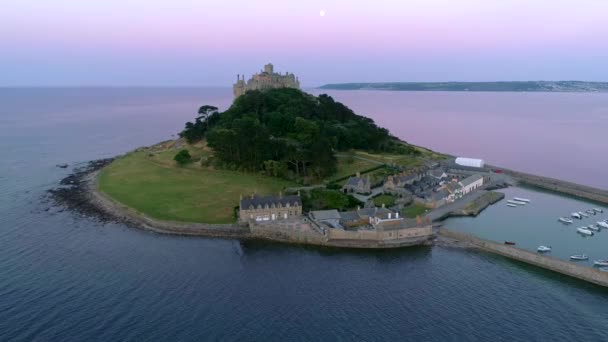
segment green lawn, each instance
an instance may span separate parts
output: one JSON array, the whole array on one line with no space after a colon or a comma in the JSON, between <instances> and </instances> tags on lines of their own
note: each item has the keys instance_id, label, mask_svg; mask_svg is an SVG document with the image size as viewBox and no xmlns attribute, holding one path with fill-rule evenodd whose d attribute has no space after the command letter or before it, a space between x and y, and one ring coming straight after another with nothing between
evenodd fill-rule
<instances>
[{"instance_id":1,"label":"green lawn","mask_svg":"<svg viewBox=\"0 0 608 342\"><path fill-rule=\"evenodd\" d=\"M353 158L339 156L337 159L337 172L329 178L332 179L339 179L358 172L364 171L372 168L378 166L378 164L369 161Z\"/></svg>"},{"instance_id":2,"label":"green lawn","mask_svg":"<svg viewBox=\"0 0 608 342\"><path fill-rule=\"evenodd\" d=\"M183 168L177 167L171 159L178 150L170 150L163 152L153 153L152 157L148 151L132 153L115 161L101 172L99 180L99 189L114 199L151 217L163 220L189 222L218 223L229 223L235 221L233 207L238 206L240 194L247 195L255 192L259 194L274 194L294 184L284 180L257 175L223 170L215 170L201 167L199 163L193 163ZM194 148L194 152L200 157L201 151Z\"/></svg>"},{"instance_id":3,"label":"green lawn","mask_svg":"<svg viewBox=\"0 0 608 342\"><path fill-rule=\"evenodd\" d=\"M420 215L421 217L428 209L422 205L413 203L408 206L403 208L402 211L402 215L409 218L415 218Z\"/></svg>"},{"instance_id":4,"label":"green lawn","mask_svg":"<svg viewBox=\"0 0 608 342\"><path fill-rule=\"evenodd\" d=\"M383 204L387 207L390 207L395 205L395 197L391 195L389 195L383 194L385 195L381 195L374 198L373 199L375 206L381 207Z\"/></svg>"}]
</instances>

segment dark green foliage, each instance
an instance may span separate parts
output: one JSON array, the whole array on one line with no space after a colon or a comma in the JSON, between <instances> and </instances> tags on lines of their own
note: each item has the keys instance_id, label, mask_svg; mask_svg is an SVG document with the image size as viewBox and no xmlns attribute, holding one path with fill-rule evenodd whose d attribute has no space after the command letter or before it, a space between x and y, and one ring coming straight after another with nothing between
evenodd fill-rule
<instances>
[{"instance_id":1,"label":"dark green foliage","mask_svg":"<svg viewBox=\"0 0 608 342\"><path fill-rule=\"evenodd\" d=\"M181 166L185 165L191 162L192 158L188 150L186 149L182 149L174 156L174 160Z\"/></svg>"},{"instance_id":2,"label":"dark green foliage","mask_svg":"<svg viewBox=\"0 0 608 342\"><path fill-rule=\"evenodd\" d=\"M307 193L301 194L303 208L305 211L335 209L342 211L356 208L358 206L362 206L362 203L352 196L343 193L339 191L320 189L314 189Z\"/></svg>"},{"instance_id":3,"label":"dark green foliage","mask_svg":"<svg viewBox=\"0 0 608 342\"><path fill-rule=\"evenodd\" d=\"M282 177L301 179L323 179L335 173L337 162L333 152L342 150L357 149L378 152L399 152L415 154L417 150L401 143L389 134L387 130L376 125L371 119L357 115L348 108L327 95L312 96L297 89L285 88L262 91L250 91L236 99L232 106L220 114L215 107L205 106L201 107L201 116L193 123L188 123L181 136L192 142L206 137L208 146L214 149L215 155L220 165L234 169L253 171L263 171L267 174Z\"/></svg>"},{"instance_id":4,"label":"dark green foliage","mask_svg":"<svg viewBox=\"0 0 608 342\"><path fill-rule=\"evenodd\" d=\"M185 138L189 143L193 143L201 140L215 123L219 120L218 108L213 106L205 105L199 108L198 115L194 123L188 121L185 125L185 129L180 133L180 137Z\"/></svg>"}]
</instances>

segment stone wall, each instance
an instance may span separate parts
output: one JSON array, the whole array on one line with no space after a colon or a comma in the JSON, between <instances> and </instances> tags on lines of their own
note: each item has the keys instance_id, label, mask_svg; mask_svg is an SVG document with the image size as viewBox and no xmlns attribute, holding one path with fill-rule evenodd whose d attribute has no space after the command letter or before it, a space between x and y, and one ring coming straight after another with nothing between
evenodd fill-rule
<instances>
[{"instance_id":1,"label":"stone wall","mask_svg":"<svg viewBox=\"0 0 608 342\"><path fill-rule=\"evenodd\" d=\"M442 228L439 232L440 235L457 240L467 242L482 250L523 262L579 279L603 286L608 287L608 272L603 272L593 268L575 264L575 263L565 261L545 255L528 251L511 246L481 239L469 234L461 233Z\"/></svg>"},{"instance_id":2,"label":"stone wall","mask_svg":"<svg viewBox=\"0 0 608 342\"><path fill-rule=\"evenodd\" d=\"M502 170L507 174L521 183L534 186L548 190L554 191L586 199L608 204L608 191L561 180L540 176L509 170Z\"/></svg>"},{"instance_id":3,"label":"stone wall","mask_svg":"<svg viewBox=\"0 0 608 342\"><path fill-rule=\"evenodd\" d=\"M431 226L424 226L426 227L405 228L385 231L379 230L361 230L353 231L337 229L328 229L328 238L330 241L335 240L363 240L368 241L372 240L384 242L395 241L404 239L419 238L430 238L433 234Z\"/></svg>"}]
</instances>

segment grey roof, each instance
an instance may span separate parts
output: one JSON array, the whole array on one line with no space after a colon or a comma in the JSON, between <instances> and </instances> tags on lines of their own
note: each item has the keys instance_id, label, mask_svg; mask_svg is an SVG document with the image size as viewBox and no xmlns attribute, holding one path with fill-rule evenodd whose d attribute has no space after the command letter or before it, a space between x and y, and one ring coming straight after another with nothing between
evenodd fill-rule
<instances>
[{"instance_id":1,"label":"grey roof","mask_svg":"<svg viewBox=\"0 0 608 342\"><path fill-rule=\"evenodd\" d=\"M256 208L260 205L263 209L267 204L270 208L274 203L274 206L279 206L279 204L284 207L288 204L291 206L299 206L301 203L300 196L296 195L280 196L267 196L263 197L258 195L251 197L245 197L240 201L241 208L248 209L251 207Z\"/></svg>"},{"instance_id":2,"label":"grey roof","mask_svg":"<svg viewBox=\"0 0 608 342\"><path fill-rule=\"evenodd\" d=\"M327 210L311 211L311 215L314 219L322 221L323 220L339 220L341 217L340 213L336 210L335 209L333 210Z\"/></svg>"},{"instance_id":3,"label":"grey roof","mask_svg":"<svg viewBox=\"0 0 608 342\"><path fill-rule=\"evenodd\" d=\"M396 216L394 212L386 208L377 208L377 209L373 216L376 217L378 217L382 219L388 219L389 214L391 214L391 218L397 218L394 216Z\"/></svg>"},{"instance_id":4,"label":"grey roof","mask_svg":"<svg viewBox=\"0 0 608 342\"><path fill-rule=\"evenodd\" d=\"M406 175L399 175L394 178L399 182L406 182L411 180L419 178L418 177L418 175L414 174L410 174Z\"/></svg>"},{"instance_id":5,"label":"grey roof","mask_svg":"<svg viewBox=\"0 0 608 342\"><path fill-rule=\"evenodd\" d=\"M445 174L445 171L440 169L435 169L430 172L433 177L439 178Z\"/></svg>"},{"instance_id":6,"label":"grey roof","mask_svg":"<svg viewBox=\"0 0 608 342\"><path fill-rule=\"evenodd\" d=\"M359 177L350 177L347 182L347 185L356 186L358 186L358 184L360 180L363 181L364 186L368 182L367 178Z\"/></svg>"},{"instance_id":7,"label":"grey roof","mask_svg":"<svg viewBox=\"0 0 608 342\"><path fill-rule=\"evenodd\" d=\"M441 200L449 196L450 193L446 190L445 189L441 189L440 191L434 192L430 194L430 198L435 201Z\"/></svg>"},{"instance_id":8,"label":"grey roof","mask_svg":"<svg viewBox=\"0 0 608 342\"><path fill-rule=\"evenodd\" d=\"M450 182L445 185L447 189L449 192L453 192L458 189L460 189L463 187L458 183L454 182Z\"/></svg>"},{"instance_id":9,"label":"grey roof","mask_svg":"<svg viewBox=\"0 0 608 342\"><path fill-rule=\"evenodd\" d=\"M360 219L360 218L359 214L355 211L349 211L345 212L341 212L339 213L341 220L346 221L356 221Z\"/></svg>"},{"instance_id":10,"label":"grey roof","mask_svg":"<svg viewBox=\"0 0 608 342\"><path fill-rule=\"evenodd\" d=\"M479 174L475 174L466 178L459 182L464 186L466 186L471 184L483 178L483 176Z\"/></svg>"}]
</instances>

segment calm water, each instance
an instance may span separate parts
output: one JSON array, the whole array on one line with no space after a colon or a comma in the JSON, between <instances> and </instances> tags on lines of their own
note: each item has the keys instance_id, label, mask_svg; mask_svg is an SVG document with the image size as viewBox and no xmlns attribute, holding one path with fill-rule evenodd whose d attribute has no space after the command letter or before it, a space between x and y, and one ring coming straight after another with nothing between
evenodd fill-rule
<instances>
[{"instance_id":1,"label":"calm water","mask_svg":"<svg viewBox=\"0 0 608 342\"><path fill-rule=\"evenodd\" d=\"M467 232L483 238L499 242L510 241L516 242L518 247L536 252L536 248L541 245L551 246L553 250L548 254L564 260L569 260L569 255L586 253L591 260L576 262L582 265L593 266L593 260L608 258L608 230L604 229L599 232L595 232L594 236L582 236L576 232L576 228L595 223L600 220L608 219L608 208L599 204L568 197L560 196L553 193L527 188L512 187L501 191L506 194L506 199L490 207L475 218L452 218L445 221L445 225L451 229ZM604 213L595 215L579 220L570 225L564 225L556 220L562 216L569 217L572 212L584 211L591 208L604 208ZM530 204L513 208L506 205L506 200L515 197L520 197L530 199Z\"/></svg>"},{"instance_id":2,"label":"calm water","mask_svg":"<svg viewBox=\"0 0 608 342\"><path fill-rule=\"evenodd\" d=\"M381 125L390 129L393 134L407 141L455 155L462 155L482 158L491 163L520 170L577 182L602 188L608 188L608 160L605 156L608 146L606 136L608 128L608 93L513 93L469 92L428 92L330 91L331 95L345 103L357 112L373 118Z\"/></svg>"},{"instance_id":3,"label":"calm water","mask_svg":"<svg viewBox=\"0 0 608 342\"><path fill-rule=\"evenodd\" d=\"M58 163L77 163L120 153L172 137L194 113L198 105L205 103L226 107L231 102L230 89L163 89L103 88L95 89L0 89L0 282L0 341L144 341L257 340L262 341L311 340L426 340L430 341L493 340L525 341L558 340L608 341L608 291L489 255L446 248L415 248L398 251L368 252L310 248L198 238L168 237L111 224L103 225L47 205L39 198L70 171L54 167ZM586 139L576 139L580 127L563 126L569 132L555 149L568 148L568 144L583 144L575 158L592 161L596 156L597 130L605 118L606 95L535 94L536 109L524 109L530 94L463 94L365 93L333 94L351 106L389 125L395 134L439 150L472 155L493 155L487 159L518 168L505 142L470 145L467 140L449 139L426 133L434 128L473 133L500 131L495 122L536 127L538 134L527 137L528 148L545 145L556 132L545 129L540 117L521 117L521 112L536 112L543 97L560 102L543 109L570 121L593 119ZM553 160L552 155L568 155L551 150L532 160L539 169L553 169L556 162L569 167L561 171L573 180L585 173L587 182L602 186L600 161L586 163L591 169ZM489 119L479 121L482 110L466 114L477 100L480 107L500 107ZM529 208L552 205L538 198ZM564 107L577 108L568 114L580 119L566 119ZM545 215L553 227L557 212ZM406 124L402 116L415 117L414 124ZM563 239L578 239L574 232ZM516 141L522 137L513 132Z\"/></svg>"}]
</instances>

